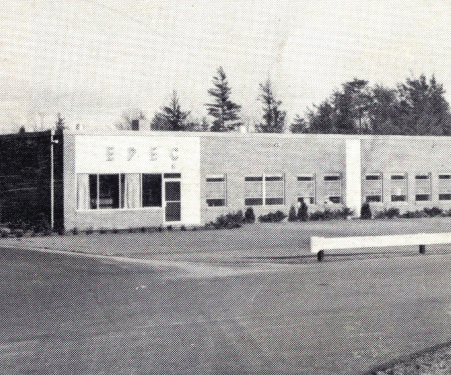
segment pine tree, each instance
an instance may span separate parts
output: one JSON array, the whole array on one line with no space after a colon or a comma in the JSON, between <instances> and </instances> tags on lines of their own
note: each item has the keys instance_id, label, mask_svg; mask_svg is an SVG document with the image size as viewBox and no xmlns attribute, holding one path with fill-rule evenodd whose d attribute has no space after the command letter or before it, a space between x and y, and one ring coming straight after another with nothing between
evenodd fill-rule
<instances>
[{"instance_id":1,"label":"pine tree","mask_svg":"<svg viewBox=\"0 0 451 375\"><path fill-rule=\"evenodd\" d=\"M190 113L189 111L182 111L176 91L173 91L173 95L170 102L169 106L165 106L161 108L161 112L157 113L151 123L151 130L159 130L180 131L187 130L187 119Z\"/></svg>"},{"instance_id":2,"label":"pine tree","mask_svg":"<svg viewBox=\"0 0 451 375\"><path fill-rule=\"evenodd\" d=\"M264 84L260 84L261 94L258 99L264 104L263 109L263 122L256 126L256 131L264 133L281 133L284 131L285 123L286 112L280 109L282 102L276 99L272 87L272 82L268 79Z\"/></svg>"},{"instance_id":3,"label":"pine tree","mask_svg":"<svg viewBox=\"0 0 451 375\"><path fill-rule=\"evenodd\" d=\"M290 131L293 133L307 133L308 131L308 127L307 123L304 118L300 117L301 116L297 114L293 120L292 124L290 126Z\"/></svg>"},{"instance_id":4,"label":"pine tree","mask_svg":"<svg viewBox=\"0 0 451 375\"><path fill-rule=\"evenodd\" d=\"M57 116L57 120L55 124L55 128L57 133L61 133L64 129L66 129L65 123L65 119L62 117L60 113L58 113Z\"/></svg>"},{"instance_id":5,"label":"pine tree","mask_svg":"<svg viewBox=\"0 0 451 375\"><path fill-rule=\"evenodd\" d=\"M218 75L214 77L212 82L215 87L207 91L214 98L214 103L205 104L207 107L208 114L214 118L213 124L209 130L217 132L232 131L242 124L239 113L241 108L241 106L230 100L231 89L229 88L226 75L222 67L219 67L217 71Z\"/></svg>"}]
</instances>

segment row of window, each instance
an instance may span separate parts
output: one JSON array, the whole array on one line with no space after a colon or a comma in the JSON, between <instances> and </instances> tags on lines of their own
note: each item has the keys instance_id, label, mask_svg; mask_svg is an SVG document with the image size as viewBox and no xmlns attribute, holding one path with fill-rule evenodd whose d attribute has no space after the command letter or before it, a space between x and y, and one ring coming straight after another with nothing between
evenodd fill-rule
<instances>
[{"instance_id":1,"label":"row of window","mask_svg":"<svg viewBox=\"0 0 451 375\"><path fill-rule=\"evenodd\" d=\"M77 174L77 206L79 210L155 207L161 207L164 194L166 201L171 200L171 189L163 192L164 188L163 180L180 179L180 173L152 174L132 173L128 174ZM244 177L244 204L248 206L285 205L285 174L262 174ZM209 207L227 206L227 174L218 174L206 176L206 202ZM384 181L382 173L366 174L362 182L362 193L366 202L384 202L383 185ZM317 203L316 185L317 181L315 174L301 174L296 177L296 195L299 202L303 201L309 204ZM337 204L342 203L342 177L340 173L324 175L322 181L322 197L326 202ZM390 185L389 189L391 202L406 202L408 198L408 173L391 173L389 181ZM415 174L415 183L413 187L416 201L432 201L431 186L431 173ZM442 201L451 201L451 173L438 174L438 199Z\"/></svg>"},{"instance_id":2,"label":"row of window","mask_svg":"<svg viewBox=\"0 0 451 375\"><path fill-rule=\"evenodd\" d=\"M285 205L285 176L281 174L264 174L244 177L244 202L246 206L265 205ZM225 174L206 176L206 202L208 206L227 206L227 179ZM316 190L316 184L317 180L315 174L303 174L296 177L296 193L298 201L313 204L317 203ZM365 175L362 185L362 192L366 202L383 202L383 173L373 173ZM342 202L342 175L338 173L323 176L322 183L325 202L338 204ZM408 202L408 173L390 173L390 202ZM431 184L431 173L415 174L415 183L413 187L415 194L415 202L432 201ZM451 201L451 173L443 173L438 175L438 200L443 201Z\"/></svg>"},{"instance_id":3,"label":"row of window","mask_svg":"<svg viewBox=\"0 0 451 375\"><path fill-rule=\"evenodd\" d=\"M244 205L249 206L274 205L285 205L285 178L284 174L263 174L244 177ZM206 177L206 204L211 207L227 205L227 177L224 173L220 175L210 175ZM296 194L299 202L303 201L310 204L314 204L316 199L316 183L314 174L305 174L297 176ZM340 204L342 200L342 191L341 174L332 174L324 176L324 193L328 202Z\"/></svg>"},{"instance_id":4,"label":"row of window","mask_svg":"<svg viewBox=\"0 0 451 375\"><path fill-rule=\"evenodd\" d=\"M367 174L363 185L364 193L367 202L382 202L383 198L383 182L382 173ZM392 202L406 202L408 199L408 177L407 173L390 174L390 198ZM427 173L423 174L415 174L415 182L413 187L415 196L415 201L419 202L432 200L432 178L431 173ZM451 201L451 174L449 173L438 174L438 199L441 201Z\"/></svg>"}]
</instances>

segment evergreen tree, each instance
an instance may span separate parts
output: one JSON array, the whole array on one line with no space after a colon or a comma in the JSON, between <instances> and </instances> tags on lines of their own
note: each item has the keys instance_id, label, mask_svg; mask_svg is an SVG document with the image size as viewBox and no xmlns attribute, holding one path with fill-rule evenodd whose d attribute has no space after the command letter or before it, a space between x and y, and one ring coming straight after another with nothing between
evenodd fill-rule
<instances>
[{"instance_id":1,"label":"evergreen tree","mask_svg":"<svg viewBox=\"0 0 451 375\"><path fill-rule=\"evenodd\" d=\"M176 91L173 91L173 95L170 102L169 106L165 106L161 108L161 112L155 114L154 118L151 123L151 130L159 130L180 131L187 130L187 119L189 115L190 111L182 111Z\"/></svg>"},{"instance_id":2,"label":"evergreen tree","mask_svg":"<svg viewBox=\"0 0 451 375\"><path fill-rule=\"evenodd\" d=\"M293 133L307 133L308 131L308 125L304 118L300 117L301 116L297 114L293 120L292 124L290 126L290 131Z\"/></svg>"},{"instance_id":3,"label":"evergreen tree","mask_svg":"<svg viewBox=\"0 0 451 375\"><path fill-rule=\"evenodd\" d=\"M58 113L57 116L57 120L55 124L55 126L56 132L60 133L65 129L66 129L65 123L65 119L62 117L60 113Z\"/></svg>"},{"instance_id":4,"label":"evergreen tree","mask_svg":"<svg viewBox=\"0 0 451 375\"><path fill-rule=\"evenodd\" d=\"M284 133L286 112L280 109L282 102L276 99L272 88L272 84L269 78L265 83L260 84L261 93L258 99L263 103L263 122L262 122L256 126L256 131L264 133Z\"/></svg>"},{"instance_id":5,"label":"evergreen tree","mask_svg":"<svg viewBox=\"0 0 451 375\"><path fill-rule=\"evenodd\" d=\"M239 111L240 113L241 106L230 100L231 89L229 88L226 75L222 67L218 67L217 74L213 79L214 88L207 91L214 98L214 103L205 104L207 107L208 114L214 118L213 123L210 130L217 132L232 131L242 124L240 120Z\"/></svg>"}]
</instances>

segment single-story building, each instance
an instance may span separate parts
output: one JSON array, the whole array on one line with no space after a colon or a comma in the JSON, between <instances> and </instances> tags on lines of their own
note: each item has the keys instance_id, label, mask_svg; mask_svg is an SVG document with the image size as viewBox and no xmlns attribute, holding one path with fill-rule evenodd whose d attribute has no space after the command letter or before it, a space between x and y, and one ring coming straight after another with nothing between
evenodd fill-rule
<instances>
[{"instance_id":1,"label":"single-story building","mask_svg":"<svg viewBox=\"0 0 451 375\"><path fill-rule=\"evenodd\" d=\"M403 211L435 206L451 210L451 138L430 136L387 136L351 135L161 132L149 131L105 131L101 132L65 131L55 135L50 132L30 133L0 136L1 159L0 174L0 221L10 221L18 218L29 219L38 213L66 229L85 229L146 227L162 225L199 225L213 220L222 214L253 207L256 215L281 210L287 213L290 207L304 201L311 211L349 207L359 215L362 202L369 202L374 211L395 206Z\"/></svg>"}]
</instances>

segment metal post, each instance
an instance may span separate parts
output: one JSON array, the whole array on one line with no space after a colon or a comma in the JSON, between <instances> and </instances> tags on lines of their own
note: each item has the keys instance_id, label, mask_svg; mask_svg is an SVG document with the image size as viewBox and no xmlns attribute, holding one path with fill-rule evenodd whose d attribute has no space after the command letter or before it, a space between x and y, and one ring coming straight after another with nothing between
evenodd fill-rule
<instances>
[{"instance_id":1,"label":"metal post","mask_svg":"<svg viewBox=\"0 0 451 375\"><path fill-rule=\"evenodd\" d=\"M51 205L50 216L50 227L53 232L54 226L54 148L54 138L53 140L54 134L54 130L51 130L50 141L50 195Z\"/></svg>"},{"instance_id":2,"label":"metal post","mask_svg":"<svg viewBox=\"0 0 451 375\"><path fill-rule=\"evenodd\" d=\"M424 245L419 245L419 253L421 254L425 254L426 252L426 246Z\"/></svg>"},{"instance_id":3,"label":"metal post","mask_svg":"<svg viewBox=\"0 0 451 375\"><path fill-rule=\"evenodd\" d=\"M323 261L324 257L324 250L320 250L319 252L318 250L317 257L318 262L319 262Z\"/></svg>"}]
</instances>

